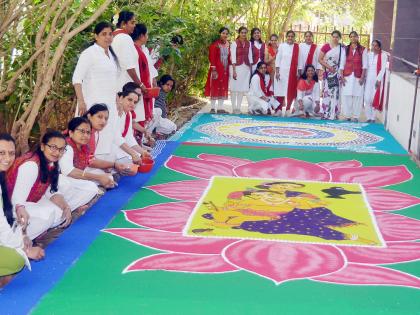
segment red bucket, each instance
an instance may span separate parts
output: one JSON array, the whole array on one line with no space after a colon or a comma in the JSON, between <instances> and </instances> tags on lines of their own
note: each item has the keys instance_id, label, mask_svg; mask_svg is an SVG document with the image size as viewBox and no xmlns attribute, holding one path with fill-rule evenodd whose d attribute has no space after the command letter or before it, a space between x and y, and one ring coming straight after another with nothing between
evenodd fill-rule
<instances>
[{"instance_id":1,"label":"red bucket","mask_svg":"<svg viewBox=\"0 0 420 315\"><path fill-rule=\"evenodd\" d=\"M147 92L145 96L145 97L150 98L157 98L159 96L160 88L161 87L155 87L151 88L146 88Z\"/></svg>"},{"instance_id":2,"label":"red bucket","mask_svg":"<svg viewBox=\"0 0 420 315\"><path fill-rule=\"evenodd\" d=\"M154 165L154 160L150 158L142 158L141 164L139 165L138 170L139 173L147 173L151 171Z\"/></svg>"}]
</instances>

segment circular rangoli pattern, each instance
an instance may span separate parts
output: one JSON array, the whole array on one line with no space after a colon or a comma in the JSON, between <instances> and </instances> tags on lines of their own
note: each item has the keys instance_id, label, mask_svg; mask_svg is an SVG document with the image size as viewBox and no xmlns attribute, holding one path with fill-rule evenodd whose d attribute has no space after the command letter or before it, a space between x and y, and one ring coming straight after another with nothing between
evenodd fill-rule
<instances>
[{"instance_id":1,"label":"circular rangoli pattern","mask_svg":"<svg viewBox=\"0 0 420 315\"><path fill-rule=\"evenodd\" d=\"M233 141L240 142L252 142L270 144L278 144L302 146L364 146L376 143L384 139L373 134L346 126L340 126L340 124L332 125L326 125L308 123L292 122L266 122L262 121L256 122L243 120L239 122L227 121L215 122L202 125L197 128L197 131L208 135L212 137L223 138Z\"/></svg>"}]
</instances>

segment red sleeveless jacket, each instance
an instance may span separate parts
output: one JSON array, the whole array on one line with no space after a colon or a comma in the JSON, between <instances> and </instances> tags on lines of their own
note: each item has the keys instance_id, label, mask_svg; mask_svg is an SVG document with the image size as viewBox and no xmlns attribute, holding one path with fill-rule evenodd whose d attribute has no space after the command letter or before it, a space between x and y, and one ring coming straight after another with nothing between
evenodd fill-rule
<instances>
[{"instance_id":1,"label":"red sleeveless jacket","mask_svg":"<svg viewBox=\"0 0 420 315\"><path fill-rule=\"evenodd\" d=\"M362 61L362 57L365 47L361 46L356 49L354 55L351 47L349 47L347 56L346 57L346 61L343 73L344 76L348 76L350 75L354 72L355 77L357 78L361 78L363 69Z\"/></svg>"}]
</instances>

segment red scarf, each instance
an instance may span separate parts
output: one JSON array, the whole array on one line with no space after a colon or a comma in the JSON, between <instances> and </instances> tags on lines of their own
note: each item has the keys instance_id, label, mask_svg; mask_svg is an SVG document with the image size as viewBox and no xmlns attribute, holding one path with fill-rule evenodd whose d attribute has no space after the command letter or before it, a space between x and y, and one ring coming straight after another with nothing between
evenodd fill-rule
<instances>
[{"instance_id":1,"label":"red scarf","mask_svg":"<svg viewBox=\"0 0 420 315\"><path fill-rule=\"evenodd\" d=\"M35 162L38 167L38 173L37 178L31 189L26 201L35 203L39 201L44 195L51 183L51 179L49 175L46 183L42 183L40 177L40 173L39 169L40 165L40 161L39 156L35 153L29 152L18 158L14 162L11 168L7 171L6 176L7 189L10 197L12 196L15 186L20 166L26 162L31 161Z\"/></svg>"},{"instance_id":2,"label":"red scarf","mask_svg":"<svg viewBox=\"0 0 420 315\"><path fill-rule=\"evenodd\" d=\"M130 113L128 112L126 113L124 114L126 114L125 121L124 129L122 133L122 137L124 137L125 138L128 132L130 124L131 118L132 120Z\"/></svg>"},{"instance_id":3,"label":"red scarf","mask_svg":"<svg viewBox=\"0 0 420 315\"><path fill-rule=\"evenodd\" d=\"M125 34L129 35L127 31L123 29L118 29L114 31L113 34L114 37L119 34Z\"/></svg>"},{"instance_id":4,"label":"red scarf","mask_svg":"<svg viewBox=\"0 0 420 315\"><path fill-rule=\"evenodd\" d=\"M73 165L77 168L83 170L89 165L90 156L90 152L89 145L82 145L80 151L77 147L76 143L69 137L67 137L66 140L67 144L71 146L73 149L74 154L73 161Z\"/></svg>"},{"instance_id":5,"label":"red scarf","mask_svg":"<svg viewBox=\"0 0 420 315\"><path fill-rule=\"evenodd\" d=\"M276 52L272 46L273 45L268 45L268 53L271 54L269 55L273 57L276 56Z\"/></svg>"},{"instance_id":6,"label":"red scarf","mask_svg":"<svg viewBox=\"0 0 420 315\"><path fill-rule=\"evenodd\" d=\"M145 85L146 88L151 88L149 67L147 57L145 54L142 50L141 46L135 44L135 47L138 53L139 57L138 63L139 61L140 78L141 82ZM145 111L145 120L148 121L152 119L153 113L153 103L152 98L148 97L144 95L143 99Z\"/></svg>"},{"instance_id":7,"label":"red scarf","mask_svg":"<svg viewBox=\"0 0 420 315\"><path fill-rule=\"evenodd\" d=\"M289 77L287 96L287 101L289 106L290 106L292 102L293 102L297 95L297 69L298 65L299 45L295 42L294 45L292 55Z\"/></svg>"},{"instance_id":8,"label":"red scarf","mask_svg":"<svg viewBox=\"0 0 420 315\"><path fill-rule=\"evenodd\" d=\"M260 79L260 86L264 94L268 97L273 95L273 91L272 93L270 90L272 83L271 79L270 77L269 82L267 86L266 87L264 75L257 71L257 73Z\"/></svg>"},{"instance_id":9,"label":"red scarf","mask_svg":"<svg viewBox=\"0 0 420 315\"><path fill-rule=\"evenodd\" d=\"M96 137L96 133L99 132L93 129L92 130L92 131L89 142L89 151L93 154L95 153L96 149L96 143L97 145ZM99 140L99 134L98 136L98 142Z\"/></svg>"},{"instance_id":10,"label":"red scarf","mask_svg":"<svg viewBox=\"0 0 420 315\"><path fill-rule=\"evenodd\" d=\"M311 44L311 45L308 55L305 66L310 64L313 65L314 65L313 60L314 54L316 50L317 46L316 44Z\"/></svg>"},{"instance_id":11,"label":"red scarf","mask_svg":"<svg viewBox=\"0 0 420 315\"><path fill-rule=\"evenodd\" d=\"M384 91L385 73L384 76L379 87L376 90L372 105L373 107L374 108L382 112L383 108L384 95ZM381 70L382 66L382 51L380 51L378 55L377 64L377 76ZM382 87L382 92L381 89L381 85Z\"/></svg>"},{"instance_id":12,"label":"red scarf","mask_svg":"<svg viewBox=\"0 0 420 315\"><path fill-rule=\"evenodd\" d=\"M304 91L312 90L315 84L315 81L313 80L309 83L305 80L304 79L300 79L297 86L297 90Z\"/></svg>"}]
</instances>

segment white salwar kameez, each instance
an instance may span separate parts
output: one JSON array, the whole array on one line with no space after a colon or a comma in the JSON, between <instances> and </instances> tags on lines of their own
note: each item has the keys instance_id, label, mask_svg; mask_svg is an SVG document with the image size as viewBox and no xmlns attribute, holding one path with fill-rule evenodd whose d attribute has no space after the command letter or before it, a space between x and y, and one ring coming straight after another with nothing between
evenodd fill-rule
<instances>
[{"instance_id":1,"label":"white salwar kameez","mask_svg":"<svg viewBox=\"0 0 420 315\"><path fill-rule=\"evenodd\" d=\"M298 69L302 71L305 69L306 63L309 53L311 47L312 46L306 43L300 43L299 46L299 56ZM321 69L322 67L319 62L319 52L320 50L318 46L317 46L314 53L313 57L312 64L315 68L317 70Z\"/></svg>"},{"instance_id":2,"label":"white salwar kameez","mask_svg":"<svg viewBox=\"0 0 420 315\"><path fill-rule=\"evenodd\" d=\"M376 82L380 82L379 90L383 88L383 82L385 71L386 71L387 55L385 52L381 52L381 68L379 74L377 74L377 69L378 55L373 52L368 52L368 64L364 96L365 108L365 112L367 120L375 120L376 116L376 110L372 106L372 105L376 91ZM382 93L382 90L379 92Z\"/></svg>"},{"instance_id":3,"label":"white salwar kameez","mask_svg":"<svg viewBox=\"0 0 420 315\"><path fill-rule=\"evenodd\" d=\"M251 71L251 67L243 63L243 64L235 66L237 76L237 80L233 79L233 66L230 66L229 73L229 89L231 93L231 97L232 107L234 113L240 113L241 111L242 100L244 95L249 91L249 86ZM231 63L234 64L237 62L236 57L237 44L235 40L230 46L231 52ZM248 54L248 58L251 66L252 60L252 50L250 45Z\"/></svg>"},{"instance_id":4,"label":"white salwar kameez","mask_svg":"<svg viewBox=\"0 0 420 315\"><path fill-rule=\"evenodd\" d=\"M97 153L105 155L110 154L112 149L112 140L116 124L117 112L116 99L116 95L118 91L117 81L118 75L118 67L116 61L110 52L106 55L105 50L96 43L82 52L73 75L73 84L81 84L84 99L88 110L93 104L101 103L106 104L109 110L109 117L108 122L104 129L100 132L101 136L96 149Z\"/></svg>"},{"instance_id":5,"label":"white salwar kameez","mask_svg":"<svg viewBox=\"0 0 420 315\"><path fill-rule=\"evenodd\" d=\"M305 91L297 89L297 95L296 100L299 104L301 100L303 104L303 113L300 109L295 112L294 116L297 116L303 114L307 114L310 116L315 116L314 108L315 108L317 101L319 104L320 98L320 87L319 82L315 82L314 86L313 86L312 90L307 90Z\"/></svg>"},{"instance_id":6,"label":"white salwar kameez","mask_svg":"<svg viewBox=\"0 0 420 315\"><path fill-rule=\"evenodd\" d=\"M129 82L133 82L132 78L128 74L127 70L131 69L135 69L137 75L140 80L139 57L133 41L129 35L124 33L120 33L113 38L112 47L114 51L117 56L120 67L120 71L118 81L118 92L122 91L122 87ZM145 112L143 98L144 97L140 96L135 108L136 117L136 121L145 121Z\"/></svg>"},{"instance_id":7,"label":"white salwar kameez","mask_svg":"<svg viewBox=\"0 0 420 315\"><path fill-rule=\"evenodd\" d=\"M165 135L169 135L176 131L177 127L175 123L168 119L162 117L162 112L161 108L154 107L153 112L153 119L149 125L148 124L147 130L152 133L155 129L157 133Z\"/></svg>"},{"instance_id":8,"label":"white salwar kameez","mask_svg":"<svg viewBox=\"0 0 420 315\"><path fill-rule=\"evenodd\" d=\"M287 95L289 80L290 69L291 65L293 52L294 44L282 43L279 47L277 52L275 64L276 68L279 68L280 74L280 81L275 78L274 83L274 96L286 97ZM296 70L296 78L298 74Z\"/></svg>"},{"instance_id":9,"label":"white salwar kameez","mask_svg":"<svg viewBox=\"0 0 420 315\"><path fill-rule=\"evenodd\" d=\"M127 144L130 148L138 144L134 136L132 124L132 119L131 112L126 113L122 111L122 113L118 118L118 129L115 131L121 139L123 143ZM132 157L118 146L116 144L115 148L116 156L116 160L121 162L123 163L130 162L132 158ZM128 129L126 134L124 138L122 135L125 129L126 115L130 116Z\"/></svg>"},{"instance_id":10,"label":"white salwar kameez","mask_svg":"<svg viewBox=\"0 0 420 315\"><path fill-rule=\"evenodd\" d=\"M345 77L346 83L341 87L342 105L342 113L345 119L349 119L353 118L358 120L360 116L363 100L364 89L364 85L360 85L360 78L355 78L354 72L350 75ZM362 69L365 70L367 69L367 49L364 49L362 55ZM353 55L357 52L355 48L350 51Z\"/></svg>"},{"instance_id":11,"label":"white salwar kameez","mask_svg":"<svg viewBox=\"0 0 420 315\"><path fill-rule=\"evenodd\" d=\"M27 201L31 190L37 179L39 170L37 163L32 161L27 161L20 166L11 198L12 203L15 207L18 205L23 205L30 216L29 220L29 224L27 228L27 234L29 238L33 239L49 229L55 227L64 221L62 208L60 208L49 199L56 194L62 194L72 211L83 205L84 205L92 199L85 195L80 194L80 190L73 189L73 187L63 184L65 194L59 190L54 193L50 192L51 187L48 187L43 197L36 203Z\"/></svg>"},{"instance_id":12,"label":"white salwar kameez","mask_svg":"<svg viewBox=\"0 0 420 315\"><path fill-rule=\"evenodd\" d=\"M74 161L74 152L73 148L69 145L66 146L67 151L64 154L59 161L59 164L61 172L59 182L59 190L64 192L67 191L68 187L72 189L79 190L79 194L85 196L80 196L83 200L87 200L89 201L99 193L98 187L96 182L88 180L74 178L69 175L75 168L73 161ZM84 170L87 172L87 169Z\"/></svg>"},{"instance_id":13,"label":"white salwar kameez","mask_svg":"<svg viewBox=\"0 0 420 315\"><path fill-rule=\"evenodd\" d=\"M15 229L10 226L4 213L3 205L3 201L1 197L2 191L0 186L0 246L8 247L15 249L17 253L21 255L24 259L27 266L30 268L30 264L28 258L23 249L24 248L23 235L22 230L20 225L17 225Z\"/></svg>"},{"instance_id":14,"label":"white salwar kameez","mask_svg":"<svg viewBox=\"0 0 420 315\"><path fill-rule=\"evenodd\" d=\"M280 105L278 101L272 96L268 97L268 102L261 98L262 97L266 96L261 87L259 74L255 74L251 79L250 88L248 95L248 109L250 114L256 114L259 112L266 115L269 111L273 111ZM267 86L271 77L267 74L265 77L265 85ZM272 92L272 86L271 89Z\"/></svg>"}]
</instances>

